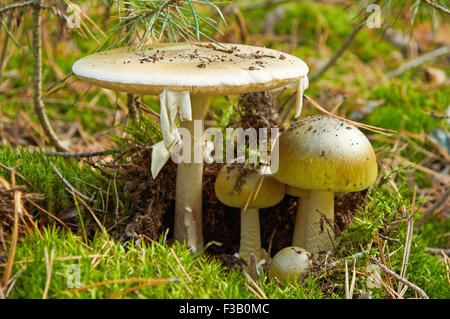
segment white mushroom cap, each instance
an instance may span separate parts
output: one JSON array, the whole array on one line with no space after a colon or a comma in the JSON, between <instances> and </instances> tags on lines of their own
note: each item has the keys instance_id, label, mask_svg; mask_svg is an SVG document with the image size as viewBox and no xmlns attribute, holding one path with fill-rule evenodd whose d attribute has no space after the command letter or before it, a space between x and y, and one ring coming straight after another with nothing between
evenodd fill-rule
<instances>
[{"instance_id":1,"label":"white mushroom cap","mask_svg":"<svg viewBox=\"0 0 450 319\"><path fill-rule=\"evenodd\" d=\"M98 86L119 91L141 94L159 95L165 89L177 91L187 91L191 94L206 95L218 95L237 94L274 89L305 77L308 71L307 65L299 58L276 50L246 45L201 43L194 44L186 43L176 43L174 44L157 44L143 52L131 52L124 48L94 53L75 62L73 66L73 72L83 79Z\"/></svg>"},{"instance_id":2,"label":"white mushroom cap","mask_svg":"<svg viewBox=\"0 0 450 319\"><path fill-rule=\"evenodd\" d=\"M284 248L277 253L273 258L270 263L269 270L269 276L272 280L275 277L282 282L286 282L288 279L295 280L299 279L300 277L308 272L312 265L311 259L310 258L311 256L309 252L302 248L294 246L290 246Z\"/></svg>"}]
</instances>

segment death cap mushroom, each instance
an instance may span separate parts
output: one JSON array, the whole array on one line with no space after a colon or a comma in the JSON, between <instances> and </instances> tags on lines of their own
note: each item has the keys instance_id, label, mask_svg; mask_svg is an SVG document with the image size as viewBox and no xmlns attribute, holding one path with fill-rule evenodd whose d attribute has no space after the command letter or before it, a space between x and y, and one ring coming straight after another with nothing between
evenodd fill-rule
<instances>
[{"instance_id":1,"label":"death cap mushroom","mask_svg":"<svg viewBox=\"0 0 450 319\"><path fill-rule=\"evenodd\" d=\"M280 166L274 176L285 184L306 190L319 190L337 192L351 192L360 191L368 187L375 181L377 174L377 165L375 153L367 137L357 128L353 125L329 116L320 115L306 118L299 122L280 136L279 142Z\"/></svg>"},{"instance_id":2,"label":"death cap mushroom","mask_svg":"<svg viewBox=\"0 0 450 319\"><path fill-rule=\"evenodd\" d=\"M349 123L327 116L320 115L309 117L298 122L280 136L279 143L279 168L274 177L286 184L296 188L309 191L306 196L302 197L299 203L293 240L293 245L304 247L312 253L316 253L328 250L331 246L333 234L332 226L334 222L334 192L353 192L360 191L368 187L375 181L377 174L377 165L375 153L369 141L362 132Z\"/></svg>"},{"instance_id":3,"label":"death cap mushroom","mask_svg":"<svg viewBox=\"0 0 450 319\"><path fill-rule=\"evenodd\" d=\"M241 258L247 261L250 259L250 253L254 253L258 261L264 258L264 254L261 245L260 232L259 209L275 206L282 200L285 194L285 185L269 175L261 175L261 170L239 164L227 164L221 168L216 178L215 185L215 192L218 199L227 206L233 207L241 209L241 233L239 254ZM243 209L248 205L246 209Z\"/></svg>"}]
</instances>

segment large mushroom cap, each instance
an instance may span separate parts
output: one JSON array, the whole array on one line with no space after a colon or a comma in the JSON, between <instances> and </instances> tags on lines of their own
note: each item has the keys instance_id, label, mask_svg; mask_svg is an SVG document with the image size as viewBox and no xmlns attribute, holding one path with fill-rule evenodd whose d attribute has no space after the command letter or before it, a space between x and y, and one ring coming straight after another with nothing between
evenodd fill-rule
<instances>
[{"instance_id":1,"label":"large mushroom cap","mask_svg":"<svg viewBox=\"0 0 450 319\"><path fill-rule=\"evenodd\" d=\"M215 185L215 192L218 199L227 206L238 208L244 207L249 197L252 196L248 206L250 208L264 208L273 206L279 203L283 198L285 194L285 185L274 178L265 174L264 179L259 189L256 199L254 197L254 193L259 185L260 180L263 176L260 176L257 170L250 170L239 164L227 164L221 168L216 178Z\"/></svg>"},{"instance_id":2,"label":"large mushroom cap","mask_svg":"<svg viewBox=\"0 0 450 319\"><path fill-rule=\"evenodd\" d=\"M375 181L377 174L377 165L375 153L370 143L364 134L354 126L329 116L318 115L306 118L282 134L279 139L279 168L274 177L286 184L303 189L310 189L337 192L351 192L363 190L368 187Z\"/></svg>"},{"instance_id":3,"label":"large mushroom cap","mask_svg":"<svg viewBox=\"0 0 450 319\"><path fill-rule=\"evenodd\" d=\"M156 44L144 52L131 52L123 48L100 52L82 58L74 63L73 72L83 79L98 86L119 91L140 94L158 95L165 89L177 91L188 91L192 94L205 95L217 95L238 94L272 89L277 88L304 77L308 71L308 67L301 59L285 53L271 49L252 46L234 44L190 43L178 43L174 44Z\"/></svg>"}]
</instances>

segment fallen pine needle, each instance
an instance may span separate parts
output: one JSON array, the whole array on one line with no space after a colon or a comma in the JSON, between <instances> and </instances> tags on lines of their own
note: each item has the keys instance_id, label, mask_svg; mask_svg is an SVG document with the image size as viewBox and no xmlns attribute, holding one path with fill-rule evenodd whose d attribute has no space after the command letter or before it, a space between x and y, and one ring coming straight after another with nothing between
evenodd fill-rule
<instances>
[{"instance_id":1,"label":"fallen pine needle","mask_svg":"<svg viewBox=\"0 0 450 319\"><path fill-rule=\"evenodd\" d=\"M106 281L88 285L81 287L63 291L59 294L66 293L74 293L86 290L103 286L108 285L120 283L133 283L148 282L148 284L156 285L180 281L179 278L165 278L161 279L143 278L130 278L126 279L119 279Z\"/></svg>"},{"instance_id":2,"label":"fallen pine needle","mask_svg":"<svg viewBox=\"0 0 450 319\"><path fill-rule=\"evenodd\" d=\"M130 288L115 294L108 297L108 299L115 299L119 297L127 294L134 291L144 288L150 287L161 284L162 283L150 283L148 284L144 284L133 287Z\"/></svg>"},{"instance_id":3,"label":"fallen pine needle","mask_svg":"<svg viewBox=\"0 0 450 319\"><path fill-rule=\"evenodd\" d=\"M94 254L96 255L77 256L69 256L55 257L54 261L59 261L78 260L84 258L91 258L102 257L106 257L109 255L102 255ZM26 259L28 260L23 260L15 261L14 264L23 264L35 262L35 260L33 259ZM0 264L0 267L4 267L7 265L5 264ZM44 259L40 261L45 261L45 259Z\"/></svg>"},{"instance_id":4,"label":"fallen pine needle","mask_svg":"<svg viewBox=\"0 0 450 319\"><path fill-rule=\"evenodd\" d=\"M186 277L186 279L190 282L192 282L192 280L185 269L176 255L172 248L170 248L170 251L173 256L175 259L180 268Z\"/></svg>"},{"instance_id":5,"label":"fallen pine needle","mask_svg":"<svg viewBox=\"0 0 450 319\"><path fill-rule=\"evenodd\" d=\"M392 276L404 284L412 289L417 292L421 299L430 299L427 295L421 288L405 279L388 268L373 258L372 257L372 261L376 264L388 274Z\"/></svg>"},{"instance_id":6,"label":"fallen pine needle","mask_svg":"<svg viewBox=\"0 0 450 319\"><path fill-rule=\"evenodd\" d=\"M384 135L390 136L392 135L386 132L395 133L397 132L397 131L376 127L371 125L365 124L350 120L340 116L334 114L328 111L324 108L318 103L311 98L305 95L304 94L304 98L320 111L330 116L346 122L351 124L357 127L361 128L377 133Z\"/></svg>"},{"instance_id":7,"label":"fallen pine needle","mask_svg":"<svg viewBox=\"0 0 450 319\"><path fill-rule=\"evenodd\" d=\"M12 237L10 250L9 251L8 258L5 271L3 275L3 284L2 286L3 290L3 294L6 294L8 286L9 280L14 262L16 247L18 241L19 225L19 211L21 208L20 202L21 200L21 192L14 192L14 220ZM11 174L12 186L15 187L15 178L15 171L13 168Z\"/></svg>"},{"instance_id":8,"label":"fallen pine needle","mask_svg":"<svg viewBox=\"0 0 450 319\"><path fill-rule=\"evenodd\" d=\"M47 299L49 289L50 285L53 267L55 250L53 248L50 254L50 258L48 255L48 251L46 247L45 246L44 251L46 263L46 274L47 272L46 282L43 294L42 299Z\"/></svg>"}]
</instances>

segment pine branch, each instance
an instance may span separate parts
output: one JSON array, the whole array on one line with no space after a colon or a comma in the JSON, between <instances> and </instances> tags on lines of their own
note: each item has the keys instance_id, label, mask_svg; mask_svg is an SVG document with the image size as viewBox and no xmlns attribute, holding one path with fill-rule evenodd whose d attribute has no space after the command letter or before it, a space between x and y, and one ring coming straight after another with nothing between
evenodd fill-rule
<instances>
[{"instance_id":1,"label":"pine branch","mask_svg":"<svg viewBox=\"0 0 450 319\"><path fill-rule=\"evenodd\" d=\"M27 1L17 2L0 8L0 14L2 14L5 12L19 8L28 7L33 5L34 4L34 0L29 0Z\"/></svg>"},{"instance_id":2,"label":"pine branch","mask_svg":"<svg viewBox=\"0 0 450 319\"><path fill-rule=\"evenodd\" d=\"M442 204L444 204L447 199L450 195L450 187L447 188L447 189L441 197L427 210L418 222L417 222L415 227L418 229L419 228L424 224L435 211L437 211Z\"/></svg>"},{"instance_id":3,"label":"pine branch","mask_svg":"<svg viewBox=\"0 0 450 319\"><path fill-rule=\"evenodd\" d=\"M352 43L356 36L363 27L367 17L365 16L356 26L351 33L346 39L340 48L336 53L328 62L328 63L315 73L310 76L312 77L309 77L309 82L313 82L315 80L328 70L332 65L334 65L339 58L346 50Z\"/></svg>"},{"instance_id":4,"label":"pine branch","mask_svg":"<svg viewBox=\"0 0 450 319\"><path fill-rule=\"evenodd\" d=\"M373 262L380 267L383 271L397 279L397 280L401 282L412 289L417 292L421 299L430 299L427 295L421 288L402 277L391 270L378 261L376 259L372 258L372 262Z\"/></svg>"},{"instance_id":5,"label":"pine branch","mask_svg":"<svg viewBox=\"0 0 450 319\"><path fill-rule=\"evenodd\" d=\"M4 61L6 56L8 44L9 44L10 37L8 36L6 36L4 40L0 56L0 84L2 81L3 69L4 65ZM12 15L9 15L7 19L7 25L5 28L5 29L9 29L10 28L12 23L13 17Z\"/></svg>"},{"instance_id":6,"label":"pine branch","mask_svg":"<svg viewBox=\"0 0 450 319\"><path fill-rule=\"evenodd\" d=\"M45 155L50 156L60 156L64 158L84 158L108 155L117 150L107 150L105 151L96 151L90 152L76 153L56 152L44 152Z\"/></svg>"},{"instance_id":7,"label":"pine branch","mask_svg":"<svg viewBox=\"0 0 450 319\"><path fill-rule=\"evenodd\" d=\"M174 41L182 40L187 41L200 41L202 37L210 41L215 41L209 36L214 32L223 33L216 27L217 21L196 11L196 5L205 5L214 9L219 15L222 21L226 24L223 14L214 2L209 0L175 0L133 1L115 0L118 12L119 19L118 23L111 28L109 38L101 48L104 49L120 46L135 47L140 50L145 48L152 43L157 42L164 38Z\"/></svg>"},{"instance_id":8,"label":"pine branch","mask_svg":"<svg viewBox=\"0 0 450 319\"><path fill-rule=\"evenodd\" d=\"M421 0L424 2L428 5L439 11L444 13L448 15L450 15L450 10L449 10L446 8L433 1L429 0Z\"/></svg>"},{"instance_id":9,"label":"pine branch","mask_svg":"<svg viewBox=\"0 0 450 319\"><path fill-rule=\"evenodd\" d=\"M340 48L335 54L333 57L331 57L327 64L323 66L320 70L313 74L309 77L309 82L313 82L315 80L328 70L332 65L334 65L339 58L347 49L353 42L353 41L356 37L356 36L363 27L367 19L370 15L371 13L370 12L366 12L362 18L356 25L352 32L350 34L346 39ZM380 1L376 1L374 3L376 4Z\"/></svg>"},{"instance_id":10,"label":"pine branch","mask_svg":"<svg viewBox=\"0 0 450 319\"><path fill-rule=\"evenodd\" d=\"M33 98L34 108L37 115L46 135L49 139L51 143L58 151L67 152L67 150L61 143L54 131L47 116L42 98L42 55L41 46L42 42L41 31L41 14L42 0L34 0L33 11L33 23L32 27L33 41L34 73L33 80Z\"/></svg>"},{"instance_id":11,"label":"pine branch","mask_svg":"<svg viewBox=\"0 0 450 319\"><path fill-rule=\"evenodd\" d=\"M450 52L450 45L448 45L439 48L435 50L429 52L421 56L402 65L398 68L397 69L386 74L387 79L391 79L395 77L412 68L419 66L436 58L440 56L449 54Z\"/></svg>"}]
</instances>

